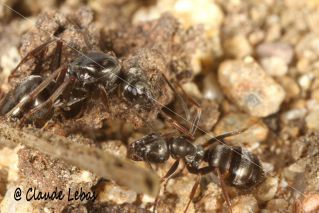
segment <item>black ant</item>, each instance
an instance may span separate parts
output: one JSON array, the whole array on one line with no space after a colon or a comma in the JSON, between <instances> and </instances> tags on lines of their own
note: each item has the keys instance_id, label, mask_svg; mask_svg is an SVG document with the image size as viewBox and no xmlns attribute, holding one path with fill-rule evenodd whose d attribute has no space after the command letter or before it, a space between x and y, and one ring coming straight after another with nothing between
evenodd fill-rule
<instances>
[{"instance_id":1,"label":"black ant","mask_svg":"<svg viewBox=\"0 0 319 213\"><path fill-rule=\"evenodd\" d=\"M67 65L60 65L63 43L58 37L50 40L35 48L26 55L12 72L13 73L17 71L21 65L32 58L37 58L44 55L50 44L56 42L56 46L53 53L50 69L51 73L47 78L37 75L32 74L27 77L4 97L0 103L0 115L5 115L14 119L20 119L20 126L27 122L32 123L39 127L43 126L52 116L55 108L61 109L70 113L75 107L77 109L83 105L84 101L96 94L100 94L103 104L108 108L108 95L118 88L123 99L133 107L151 110L159 104L156 101L153 89L144 76L143 71L138 66L129 68L126 72L123 72L120 60L111 53L104 53L100 51L91 51L80 56ZM175 127L188 134L175 120L163 111L160 113L165 116ZM164 80L179 98L179 95L164 74L162 74ZM197 106L198 117L201 111ZM195 119L194 123L199 121Z\"/></svg>"},{"instance_id":2,"label":"black ant","mask_svg":"<svg viewBox=\"0 0 319 213\"><path fill-rule=\"evenodd\" d=\"M181 136L175 137L168 134L167 135L152 133L130 144L128 151L128 157L133 160L138 161L144 161L148 163L164 163L168 160L170 156L176 160L166 174L162 179L162 182L167 181L177 171L180 161L183 161L188 171L193 174L204 175L213 172L217 175L220 182L220 186L229 209L231 213L231 203L227 192L225 188L225 184L241 189L246 189L253 188L264 180L264 173L259 160L255 155L237 146L228 146L224 144L217 144L214 142L222 142L227 137L239 134L247 129L243 129L238 131L229 132L212 138L202 145L196 145L191 142L193 142L188 136ZM185 209L185 213L187 211L188 207L194 196L197 188L199 184L200 178L198 178L194 185L190 195L190 199ZM209 165L201 168L200 167L201 162L205 162ZM154 210L156 207L157 200L156 198Z\"/></svg>"},{"instance_id":3,"label":"black ant","mask_svg":"<svg viewBox=\"0 0 319 213\"><path fill-rule=\"evenodd\" d=\"M109 54L97 51L93 51L77 58L67 66L59 66L62 48L62 42L58 40L57 43L54 58L56 63L53 67L57 68L45 79L39 75L31 75L27 77L4 97L0 105L0 115L6 115L15 118L21 118L21 124L30 119L37 126L41 126L50 118L55 107L70 108L75 105L82 102L96 91L100 92L103 100L106 100L108 93L116 88L121 66L117 58ZM50 44L55 40L50 40L31 51L23 58L14 71L18 69L22 64L33 56L38 55Z\"/></svg>"}]
</instances>

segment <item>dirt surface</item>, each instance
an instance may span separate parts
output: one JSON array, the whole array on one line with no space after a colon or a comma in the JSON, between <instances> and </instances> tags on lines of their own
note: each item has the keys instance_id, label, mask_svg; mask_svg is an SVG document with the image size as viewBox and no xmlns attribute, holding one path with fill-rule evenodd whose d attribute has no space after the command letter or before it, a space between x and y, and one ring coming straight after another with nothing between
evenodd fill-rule
<instances>
[{"instance_id":1,"label":"dirt surface","mask_svg":"<svg viewBox=\"0 0 319 213\"><path fill-rule=\"evenodd\" d=\"M318 67L319 51L319 33L317 25L319 18L319 1L272 0L264 1L180 0L161 0L51 1L26 0L22 1L0 0L0 99L29 75L36 74L46 78L56 69L52 69L57 42L50 43L41 54L34 55L18 69L14 70L18 63L35 48L55 37L62 41L61 65L68 65L78 57L91 51L101 51L117 58L121 66L121 73L115 90L109 92L106 107L100 94L93 89L88 99L79 105L80 113L69 114L57 109L41 129L25 125L20 129L18 121L13 122L5 116L1 118L0 133L4 143L0 143L0 212L8 212L13 209L18 212L151 212L154 206L155 197L139 194L148 190L156 194L158 177L163 177L175 161L171 158L164 164L152 165L155 175L146 162L135 162L127 159L127 146L148 133L155 132L180 134L174 127L163 111L184 126L189 126L188 111L193 119L196 114L196 101L202 110L194 143L202 144L214 135L249 127L241 134L225 139L227 145L241 146L258 156L266 173L265 181L255 188L240 190L233 187L226 187L231 200L233 212L319 212L319 144L319 71ZM183 212L189 200L189 196L198 177L185 169L166 182L166 187L162 184L158 197L157 212ZM187 212L227 212L227 207L216 175L210 174L201 177L199 186ZM40 192L81 188L87 192L98 192L98 197L93 201L43 200L30 202L23 199L16 203L13 198L17 187L23 188L22 194L28 187L36 187ZM127 101L122 92L131 73L149 84L155 100L151 108L144 108ZM126 174L131 168L140 171ZM108 151L120 158L108 156ZM149 182L142 176L152 177ZM173 88L166 83L165 76ZM140 183L140 191L135 188ZM137 182L134 189L133 179Z\"/></svg>"}]
</instances>

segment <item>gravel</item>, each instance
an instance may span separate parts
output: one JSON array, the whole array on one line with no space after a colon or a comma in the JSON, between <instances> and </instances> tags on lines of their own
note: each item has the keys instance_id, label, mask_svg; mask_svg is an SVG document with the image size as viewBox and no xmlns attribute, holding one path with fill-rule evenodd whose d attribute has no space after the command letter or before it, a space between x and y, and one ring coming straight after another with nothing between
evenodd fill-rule
<instances>
[{"instance_id":1,"label":"gravel","mask_svg":"<svg viewBox=\"0 0 319 213\"><path fill-rule=\"evenodd\" d=\"M232 204L232 213L255 212L267 213L278 212L319 212L319 175L318 158L319 148L319 28L318 1L274 0L261 1L185 0L154 0L150 1L130 0L81 1L67 0L59 1L51 0L44 2L37 0L6 0L2 1L27 17L28 22L0 4L0 98L25 77L31 74L36 60L30 60L13 75L9 75L18 62L31 50L49 39L51 34L57 32L59 37L79 51L86 52L92 49L115 54L121 61L124 73L137 66L143 70L142 75L152 86L159 105L149 110L137 109L129 105L123 98L120 89L109 96L110 107L106 109L94 97L84 106L82 115L67 118L57 113L40 132L53 134L71 141L82 141L88 149L112 153L121 158L127 158L127 144L151 132L170 133L178 134L167 121L158 115L165 105L185 117L175 93L163 82L162 73L181 92L177 83L203 108L199 127L206 132L197 131L195 143L205 143L211 136L248 127L244 133L225 139L224 143L244 147L259 157L267 173L265 181L254 189L248 191L227 187ZM140 194L120 184L116 184L82 168L83 156L63 156L59 159L51 158L53 153L57 154L57 148L48 155L27 147L0 143L0 212L148 212L152 211L155 198ZM185 169L169 180L165 191L163 184L159 195L157 212L183 212L189 199L189 195L197 177ZM18 202L13 199L15 188L20 187L24 190L31 186L51 191L56 187L63 189L82 187L87 191L98 190L100 195L94 202L43 201L39 202L28 202L23 199ZM201 177L200 185L187 212L226 212L227 208L216 176L210 174ZM163 177L175 160L171 159L164 164L151 166L158 176ZM43 55L44 63L41 70L43 76L50 75L49 64L54 45ZM62 55L62 63L69 63L79 54L64 45ZM100 174L111 173L94 164L95 172ZM148 163L132 162L140 167L149 169ZM72 147L63 153L81 153L82 149L75 152ZM188 104L191 114L195 115L195 108ZM120 180L126 183L130 180L123 175ZM2 126L10 122L1 117ZM88 34L89 47L83 34ZM94 157L94 162L99 163L100 159ZM183 122L176 116L178 123ZM139 173L131 174L137 177Z\"/></svg>"}]
</instances>

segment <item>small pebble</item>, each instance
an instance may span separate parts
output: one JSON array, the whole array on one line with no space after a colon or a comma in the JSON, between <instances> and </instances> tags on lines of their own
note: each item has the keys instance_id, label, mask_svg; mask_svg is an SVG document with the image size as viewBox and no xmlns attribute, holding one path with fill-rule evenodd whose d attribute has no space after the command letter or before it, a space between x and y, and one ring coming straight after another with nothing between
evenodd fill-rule
<instances>
[{"instance_id":1,"label":"small pebble","mask_svg":"<svg viewBox=\"0 0 319 213\"><path fill-rule=\"evenodd\" d=\"M284 89L286 94L285 100L288 101L293 98L295 98L299 96L300 94L300 88L295 79L289 76L283 76L279 78L278 79L278 80L280 84Z\"/></svg>"},{"instance_id":2,"label":"small pebble","mask_svg":"<svg viewBox=\"0 0 319 213\"><path fill-rule=\"evenodd\" d=\"M120 157L122 156L126 156L127 154L127 149L123 143L119 140L108 140L107 142L103 142L101 145L103 150L107 151L108 150L112 150L112 154L113 154Z\"/></svg>"},{"instance_id":3,"label":"small pebble","mask_svg":"<svg viewBox=\"0 0 319 213\"><path fill-rule=\"evenodd\" d=\"M264 43L258 46L256 50L257 52L258 57L262 59L265 58L269 58L273 57L279 59L279 58L283 60L283 63L287 65L291 63L293 56L293 50L291 46L289 44L285 43L281 43L277 42L279 43Z\"/></svg>"},{"instance_id":4,"label":"small pebble","mask_svg":"<svg viewBox=\"0 0 319 213\"><path fill-rule=\"evenodd\" d=\"M314 90L313 90L311 94L312 99L317 100L315 101L319 103L319 88Z\"/></svg>"},{"instance_id":5,"label":"small pebble","mask_svg":"<svg viewBox=\"0 0 319 213\"><path fill-rule=\"evenodd\" d=\"M226 54L232 57L240 59L246 56L247 56L251 55L252 51L252 48L250 44L245 35L239 34L231 38L229 38L224 42L223 47L224 45L225 54Z\"/></svg>"},{"instance_id":6,"label":"small pebble","mask_svg":"<svg viewBox=\"0 0 319 213\"><path fill-rule=\"evenodd\" d=\"M13 149L5 147L5 148L0 149L0 163L1 161L0 168L1 170L4 169L8 171L7 181L10 182L14 182L18 180L19 179L18 170L18 157L17 153L21 146L19 145Z\"/></svg>"},{"instance_id":7,"label":"small pebble","mask_svg":"<svg viewBox=\"0 0 319 213\"><path fill-rule=\"evenodd\" d=\"M317 110L310 112L306 117L306 124L308 129L317 130L319 130L319 110Z\"/></svg>"},{"instance_id":8,"label":"small pebble","mask_svg":"<svg viewBox=\"0 0 319 213\"><path fill-rule=\"evenodd\" d=\"M185 94L187 94L192 97L202 98L202 95L197 85L198 84L196 84L192 82L188 82L182 85L183 90L187 93Z\"/></svg>"},{"instance_id":9,"label":"small pebble","mask_svg":"<svg viewBox=\"0 0 319 213\"><path fill-rule=\"evenodd\" d=\"M287 74L288 70L288 66L287 65L283 59L278 57L269 57L261 59L261 64L264 69L269 75L274 76L282 76L286 74Z\"/></svg>"},{"instance_id":10,"label":"small pebble","mask_svg":"<svg viewBox=\"0 0 319 213\"><path fill-rule=\"evenodd\" d=\"M232 212L235 213L255 213L259 212L257 201L253 195L246 195L237 197L233 200L232 201Z\"/></svg>"},{"instance_id":11,"label":"small pebble","mask_svg":"<svg viewBox=\"0 0 319 213\"><path fill-rule=\"evenodd\" d=\"M229 60L222 63L219 68L218 72L218 76L219 82L224 90L227 96L234 102L243 110L253 116L261 117L265 117L278 111L280 106L283 101L285 97L285 93L282 87L274 81L271 77L267 75L261 67L256 63L252 61L248 60L243 61L237 60Z\"/></svg>"},{"instance_id":12,"label":"small pebble","mask_svg":"<svg viewBox=\"0 0 319 213\"><path fill-rule=\"evenodd\" d=\"M244 128L248 128L247 130L240 134L224 139L235 144L236 145L243 144L241 143L248 144L252 144L256 142L264 141L267 137L269 131L266 125L261 121L254 117L252 117L246 114L240 113L230 113L222 118L218 123L215 128L214 133L215 131L215 135L223 134L226 132L234 131L243 129Z\"/></svg>"},{"instance_id":13,"label":"small pebble","mask_svg":"<svg viewBox=\"0 0 319 213\"><path fill-rule=\"evenodd\" d=\"M301 121L303 120L307 112L308 111L304 108L293 108L295 109L291 109L285 112L281 115L281 119L285 124L289 124L292 121L300 120Z\"/></svg>"},{"instance_id":14,"label":"small pebble","mask_svg":"<svg viewBox=\"0 0 319 213\"><path fill-rule=\"evenodd\" d=\"M221 189L218 185L211 183L207 186L207 187L203 193L203 197L197 204L196 202L196 206L199 205L204 205L204 207L205 211L209 212L213 212L218 210L221 206L220 205L220 201L218 201L222 198Z\"/></svg>"},{"instance_id":15,"label":"small pebble","mask_svg":"<svg viewBox=\"0 0 319 213\"><path fill-rule=\"evenodd\" d=\"M215 73L210 73L206 75L203 81L203 94L204 98L211 100L215 100L219 101L223 99L223 95L219 84L218 83ZM319 95L318 96L319 98Z\"/></svg>"},{"instance_id":16,"label":"small pebble","mask_svg":"<svg viewBox=\"0 0 319 213\"><path fill-rule=\"evenodd\" d=\"M299 77L298 82L298 83L303 90L305 91L309 89L314 78L314 74L312 73L307 73Z\"/></svg>"},{"instance_id":17,"label":"small pebble","mask_svg":"<svg viewBox=\"0 0 319 213\"><path fill-rule=\"evenodd\" d=\"M124 188L114 184L110 182L107 182L103 187L102 191L100 191L98 198L97 198L99 202L107 202L112 201L118 204L121 204L125 202L132 203L136 200L137 194L136 192L124 189Z\"/></svg>"},{"instance_id":18,"label":"small pebble","mask_svg":"<svg viewBox=\"0 0 319 213\"><path fill-rule=\"evenodd\" d=\"M22 186L12 186L8 188L4 197L1 203L0 204L0 212L36 212L36 211L33 206L33 202L29 201L28 202L23 195L21 198L21 200L17 201L14 199L13 199L15 195L15 191L17 188ZM23 188L20 190L24 190Z\"/></svg>"},{"instance_id":19,"label":"small pebble","mask_svg":"<svg viewBox=\"0 0 319 213\"><path fill-rule=\"evenodd\" d=\"M276 194L278 187L278 177L274 177L268 176L264 182L259 186L258 187L256 194L258 200L263 202L268 201L272 199L273 199Z\"/></svg>"},{"instance_id":20,"label":"small pebble","mask_svg":"<svg viewBox=\"0 0 319 213\"><path fill-rule=\"evenodd\" d=\"M298 59L301 59L311 61L311 62L319 58L319 38L317 34L315 33L310 33L306 35L300 40L295 49Z\"/></svg>"},{"instance_id":21,"label":"small pebble","mask_svg":"<svg viewBox=\"0 0 319 213\"><path fill-rule=\"evenodd\" d=\"M217 31L223 21L224 15L222 11L219 7L214 1L206 0L199 0L195 1L189 0L177 0L174 6L174 12L184 25L189 26L200 24L204 25L204 26L209 33L213 33Z\"/></svg>"},{"instance_id":22,"label":"small pebble","mask_svg":"<svg viewBox=\"0 0 319 213\"><path fill-rule=\"evenodd\" d=\"M252 45L255 45L259 43L263 40L265 36L265 32L262 30L258 29L254 31L249 35L248 39L249 41Z\"/></svg>"},{"instance_id":23,"label":"small pebble","mask_svg":"<svg viewBox=\"0 0 319 213\"><path fill-rule=\"evenodd\" d=\"M172 179L168 182L167 187L167 192L174 194L177 194L179 198L178 202L176 205L175 211L178 212L183 212L189 200L189 196L188 195L190 194L195 182L196 178L196 176L192 175L188 175L177 179L172 180ZM194 212L194 204L195 203L191 202L188 209L188 212Z\"/></svg>"},{"instance_id":24,"label":"small pebble","mask_svg":"<svg viewBox=\"0 0 319 213\"><path fill-rule=\"evenodd\" d=\"M286 210L288 206L288 202L284 199L272 199L274 200L270 200L267 204L266 208L272 212L286 211L284 210Z\"/></svg>"},{"instance_id":25,"label":"small pebble","mask_svg":"<svg viewBox=\"0 0 319 213\"><path fill-rule=\"evenodd\" d=\"M305 212L303 213L307 213L318 212L319 211L319 194L307 194L303 200L302 199L301 205L301 209Z\"/></svg>"},{"instance_id":26,"label":"small pebble","mask_svg":"<svg viewBox=\"0 0 319 213\"><path fill-rule=\"evenodd\" d=\"M306 103L306 104L308 111L314 111L319 110L319 102L317 100L313 99L308 99Z\"/></svg>"},{"instance_id":27,"label":"small pebble","mask_svg":"<svg viewBox=\"0 0 319 213\"><path fill-rule=\"evenodd\" d=\"M294 163L289 166L290 167L285 167L288 168L289 171L295 173L301 173L305 172L305 166L307 166L303 163L302 163L298 162L300 163Z\"/></svg>"},{"instance_id":28,"label":"small pebble","mask_svg":"<svg viewBox=\"0 0 319 213\"><path fill-rule=\"evenodd\" d=\"M310 66L311 62L306 58L302 58L298 59L296 67L299 73L304 73L308 72L311 67Z\"/></svg>"},{"instance_id":29,"label":"small pebble","mask_svg":"<svg viewBox=\"0 0 319 213\"><path fill-rule=\"evenodd\" d=\"M292 149L291 156L292 156L294 160L298 160L302 155L306 148L306 144L302 141L297 140L297 141L293 143L291 149Z\"/></svg>"}]
</instances>

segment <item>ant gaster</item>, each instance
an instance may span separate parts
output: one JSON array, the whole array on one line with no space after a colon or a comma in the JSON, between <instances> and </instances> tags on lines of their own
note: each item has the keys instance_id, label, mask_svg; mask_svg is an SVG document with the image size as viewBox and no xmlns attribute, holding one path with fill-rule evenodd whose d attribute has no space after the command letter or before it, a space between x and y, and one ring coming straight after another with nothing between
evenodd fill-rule
<instances>
[{"instance_id":1,"label":"ant gaster","mask_svg":"<svg viewBox=\"0 0 319 213\"><path fill-rule=\"evenodd\" d=\"M223 141L224 138L238 134L246 130L246 129L242 130L229 132L210 139L203 145L199 145L193 144L189 137L181 136L177 137L152 133L130 144L128 151L129 158L136 161L145 161L149 163L163 163L167 161L170 156L176 160L162 180L168 180L176 171L181 160L184 162L187 169L190 173L204 175L213 172L218 176L224 197L231 212L231 205L230 200L225 188L225 184L241 189L246 189L253 188L264 180L264 173L259 160L255 155L238 146L228 146L224 144L216 144L217 141ZM199 184L199 178L193 188L190 196L190 200L184 212L186 212ZM205 162L209 165L200 168L201 162Z\"/></svg>"}]
</instances>

